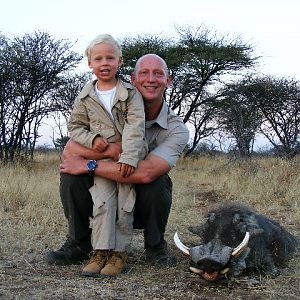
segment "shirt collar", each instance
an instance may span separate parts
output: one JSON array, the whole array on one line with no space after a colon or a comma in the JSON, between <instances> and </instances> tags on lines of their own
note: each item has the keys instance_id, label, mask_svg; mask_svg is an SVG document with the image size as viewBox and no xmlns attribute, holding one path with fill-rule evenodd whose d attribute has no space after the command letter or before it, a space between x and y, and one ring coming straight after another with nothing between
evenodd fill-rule
<instances>
[{"instance_id":1,"label":"shirt collar","mask_svg":"<svg viewBox=\"0 0 300 300\"><path fill-rule=\"evenodd\" d=\"M159 114L156 119L148 121L146 121L145 126L147 128L153 127L152 126L156 123L157 124L164 129L168 129L168 116L169 108L165 101L163 101L163 104Z\"/></svg>"}]
</instances>

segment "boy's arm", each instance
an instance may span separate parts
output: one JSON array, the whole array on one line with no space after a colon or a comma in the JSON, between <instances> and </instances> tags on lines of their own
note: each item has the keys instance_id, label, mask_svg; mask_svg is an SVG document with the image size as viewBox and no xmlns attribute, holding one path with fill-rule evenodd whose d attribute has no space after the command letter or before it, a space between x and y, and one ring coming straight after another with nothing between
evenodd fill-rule
<instances>
[{"instance_id":1,"label":"boy's arm","mask_svg":"<svg viewBox=\"0 0 300 300\"><path fill-rule=\"evenodd\" d=\"M63 152L63 156L64 160L70 157L75 156L81 156L81 157L89 160L90 159L96 159L94 160L109 158L115 161L119 161L118 160L122 151L122 147L121 142L111 143L109 143L109 144L105 151L101 152L95 151L80 144L71 139L67 142Z\"/></svg>"},{"instance_id":2,"label":"boy's arm","mask_svg":"<svg viewBox=\"0 0 300 300\"><path fill-rule=\"evenodd\" d=\"M123 151L118 162L130 165L136 167L139 160L145 156L141 157L141 153L145 153L144 149L146 145L145 138L145 119L144 104L143 99L140 93L135 89L129 91L129 98L127 101L127 107L126 112L125 123L122 134L122 147Z\"/></svg>"},{"instance_id":3,"label":"boy's arm","mask_svg":"<svg viewBox=\"0 0 300 300\"><path fill-rule=\"evenodd\" d=\"M88 148L92 148L94 139L96 138L98 134L90 131L90 120L88 116L87 107L79 97L77 97L74 102L74 103L71 115L67 125L70 136L72 139Z\"/></svg>"}]
</instances>

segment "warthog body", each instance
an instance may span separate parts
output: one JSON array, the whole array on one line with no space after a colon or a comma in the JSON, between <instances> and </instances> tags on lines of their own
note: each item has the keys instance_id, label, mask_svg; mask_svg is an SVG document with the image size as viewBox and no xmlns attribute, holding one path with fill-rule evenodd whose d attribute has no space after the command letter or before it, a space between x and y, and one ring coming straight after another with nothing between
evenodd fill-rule
<instances>
[{"instance_id":1,"label":"warthog body","mask_svg":"<svg viewBox=\"0 0 300 300\"><path fill-rule=\"evenodd\" d=\"M230 275L238 275L246 269L255 268L274 275L279 273L279 267L285 266L287 262L299 249L299 240L285 229L278 223L256 212L248 207L238 204L229 204L209 212L207 216L207 221L203 224L189 228L190 231L200 236L202 240L202 244L188 248L181 243L176 233L174 237L175 243L183 252L191 257L191 270L203 276L206 280L213 281L219 278L225 274Z\"/></svg>"}]
</instances>

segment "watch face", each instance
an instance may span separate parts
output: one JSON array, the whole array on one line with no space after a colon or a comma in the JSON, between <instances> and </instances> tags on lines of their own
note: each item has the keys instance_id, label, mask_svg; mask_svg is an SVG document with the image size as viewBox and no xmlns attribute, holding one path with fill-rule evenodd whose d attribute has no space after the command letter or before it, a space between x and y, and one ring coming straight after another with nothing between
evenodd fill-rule
<instances>
[{"instance_id":1,"label":"watch face","mask_svg":"<svg viewBox=\"0 0 300 300\"><path fill-rule=\"evenodd\" d=\"M89 171L89 172L93 172L97 166L97 164L96 160L90 160L89 162L88 160L87 167Z\"/></svg>"}]
</instances>

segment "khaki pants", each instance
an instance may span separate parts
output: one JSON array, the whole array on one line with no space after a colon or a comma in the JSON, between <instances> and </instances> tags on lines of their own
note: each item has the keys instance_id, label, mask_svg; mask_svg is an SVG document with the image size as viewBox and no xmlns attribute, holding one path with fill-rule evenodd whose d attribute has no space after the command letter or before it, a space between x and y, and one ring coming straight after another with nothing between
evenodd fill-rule
<instances>
[{"instance_id":1,"label":"khaki pants","mask_svg":"<svg viewBox=\"0 0 300 300\"><path fill-rule=\"evenodd\" d=\"M90 226L92 230L91 240L93 249L112 249L116 251L126 251L131 242L133 231L133 211L136 197L134 185L130 184L122 184L98 176L94 176L94 185L89 189L93 200L93 218L90 219Z\"/></svg>"}]
</instances>

